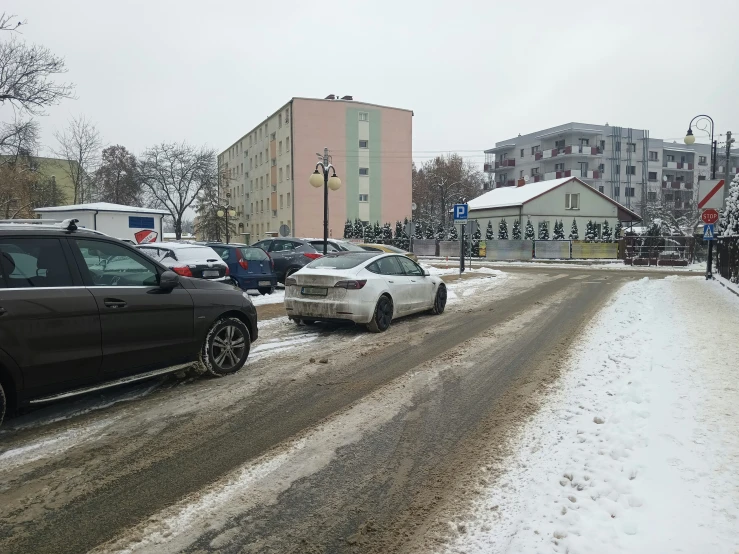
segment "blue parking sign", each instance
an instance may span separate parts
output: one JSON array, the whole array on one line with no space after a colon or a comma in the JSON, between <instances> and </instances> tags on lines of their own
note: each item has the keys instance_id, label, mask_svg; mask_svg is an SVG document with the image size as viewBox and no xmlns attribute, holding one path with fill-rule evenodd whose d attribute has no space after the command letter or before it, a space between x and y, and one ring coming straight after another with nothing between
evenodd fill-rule
<instances>
[{"instance_id":1,"label":"blue parking sign","mask_svg":"<svg viewBox=\"0 0 739 554\"><path fill-rule=\"evenodd\" d=\"M453 207L453 218L455 223L465 223L468 218L468 204L455 204Z\"/></svg>"}]
</instances>

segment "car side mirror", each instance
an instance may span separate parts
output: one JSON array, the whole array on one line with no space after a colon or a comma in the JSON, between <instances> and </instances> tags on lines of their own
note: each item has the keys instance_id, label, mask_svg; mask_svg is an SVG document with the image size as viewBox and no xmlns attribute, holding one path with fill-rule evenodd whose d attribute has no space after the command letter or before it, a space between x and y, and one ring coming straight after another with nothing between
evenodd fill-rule
<instances>
[{"instance_id":1,"label":"car side mirror","mask_svg":"<svg viewBox=\"0 0 739 554\"><path fill-rule=\"evenodd\" d=\"M430 273L428 269L424 269L423 271L423 275L427 277L430 276Z\"/></svg>"},{"instance_id":2,"label":"car side mirror","mask_svg":"<svg viewBox=\"0 0 739 554\"><path fill-rule=\"evenodd\" d=\"M169 270L165 270L160 276L159 285L160 290L170 291L177 287L179 283L179 275L173 271Z\"/></svg>"}]
</instances>

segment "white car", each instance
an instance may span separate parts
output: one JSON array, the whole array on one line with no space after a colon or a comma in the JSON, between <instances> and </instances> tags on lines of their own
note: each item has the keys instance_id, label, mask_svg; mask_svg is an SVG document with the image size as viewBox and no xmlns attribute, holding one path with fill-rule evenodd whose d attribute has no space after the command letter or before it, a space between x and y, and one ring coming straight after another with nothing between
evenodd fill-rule
<instances>
[{"instance_id":1,"label":"white car","mask_svg":"<svg viewBox=\"0 0 739 554\"><path fill-rule=\"evenodd\" d=\"M371 332L387 331L392 319L418 312L429 311L435 314L443 313L447 299L447 290L444 282L405 256L372 252L345 252L329 254L313 261L285 280L285 306L289 319L310 324L318 320L347 320L366 325Z\"/></svg>"},{"instance_id":2,"label":"white car","mask_svg":"<svg viewBox=\"0 0 739 554\"><path fill-rule=\"evenodd\" d=\"M172 242L166 243L148 243L137 245L138 250L171 269L179 275L210 280L231 284L232 280L229 274L229 269L227 265L215 251L210 247L192 244Z\"/></svg>"}]
</instances>

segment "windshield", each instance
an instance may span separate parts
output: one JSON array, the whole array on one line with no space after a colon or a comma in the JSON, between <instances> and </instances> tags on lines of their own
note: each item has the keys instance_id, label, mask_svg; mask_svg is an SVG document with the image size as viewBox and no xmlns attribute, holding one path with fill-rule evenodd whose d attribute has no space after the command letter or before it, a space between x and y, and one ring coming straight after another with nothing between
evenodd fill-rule
<instances>
[{"instance_id":1,"label":"windshield","mask_svg":"<svg viewBox=\"0 0 739 554\"><path fill-rule=\"evenodd\" d=\"M307 265L306 268L317 269L321 268L330 269L348 269L356 267L370 259L374 258L376 254L364 252L360 253L351 253L328 255L317 259Z\"/></svg>"},{"instance_id":2,"label":"windshield","mask_svg":"<svg viewBox=\"0 0 739 554\"><path fill-rule=\"evenodd\" d=\"M176 249L176 255L178 260L184 262L202 262L210 260L217 261L221 260L220 256L210 247L201 247L180 248Z\"/></svg>"}]
</instances>

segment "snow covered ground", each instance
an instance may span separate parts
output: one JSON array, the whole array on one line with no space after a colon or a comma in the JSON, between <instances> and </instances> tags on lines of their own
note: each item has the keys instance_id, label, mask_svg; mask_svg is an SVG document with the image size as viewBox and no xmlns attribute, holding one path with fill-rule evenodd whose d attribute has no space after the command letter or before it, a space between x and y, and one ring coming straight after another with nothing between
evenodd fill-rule
<instances>
[{"instance_id":1,"label":"snow covered ground","mask_svg":"<svg viewBox=\"0 0 739 554\"><path fill-rule=\"evenodd\" d=\"M449 525L454 535L446 553L651 553L682 552L739 553L739 385L737 379L739 352L739 297L700 277L671 277L661 280L645 279L625 285L574 346L569 368L543 402L543 407L513 441L514 455L499 462L481 460L481 478L495 467L503 476L482 490L480 496Z\"/></svg>"}]
</instances>

